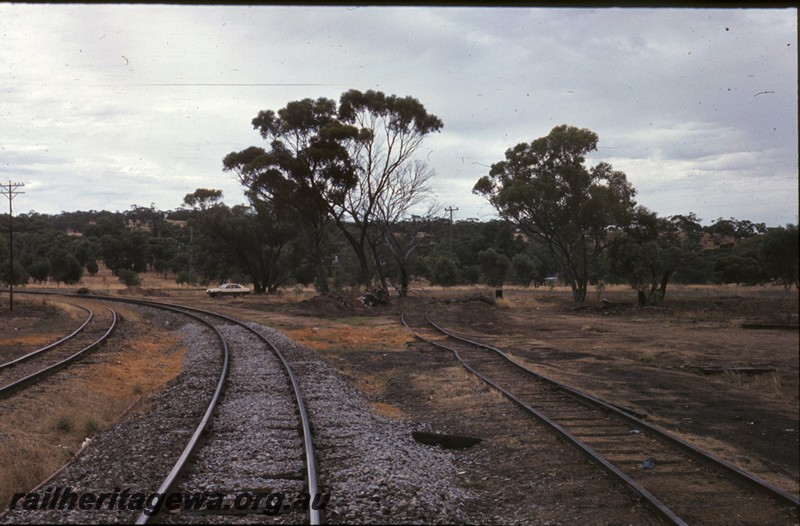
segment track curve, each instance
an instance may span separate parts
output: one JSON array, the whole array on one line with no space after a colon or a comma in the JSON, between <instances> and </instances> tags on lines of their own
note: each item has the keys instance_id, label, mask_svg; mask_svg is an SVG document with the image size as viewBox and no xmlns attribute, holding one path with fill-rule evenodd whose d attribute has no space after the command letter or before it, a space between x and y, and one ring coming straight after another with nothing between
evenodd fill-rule
<instances>
[{"instance_id":1,"label":"track curve","mask_svg":"<svg viewBox=\"0 0 800 526\"><path fill-rule=\"evenodd\" d=\"M274 512L307 512L309 524L321 524L322 516L316 500L320 495L310 421L298 380L285 356L270 340L244 322L222 314L186 306L134 299L92 296L92 300L123 303L169 311L192 319L212 330L223 350L223 360L212 397L201 419L194 427L178 458L160 484L155 494L166 496L172 493L197 494L208 490L209 486L196 483L205 476L216 480L233 474L232 481L238 478L238 473L231 473L230 459L231 447L226 441L242 440L247 425L246 416L241 413L233 414L233 426L223 418L231 418L230 407L244 404L260 409L271 404L272 410L283 412L274 428L250 429L262 440L276 444L286 440L293 444L272 457L296 456L301 466L297 477L291 468L289 474L277 472L272 480L285 482L292 490L311 497L305 504L294 499L291 506ZM239 510L225 501L222 510L192 510L187 514L171 513L165 517L158 509L140 513L136 519L136 524L144 524L154 519L160 522L196 522L204 515L231 515L225 521L236 520ZM280 396L280 371L284 371L285 405L293 404L293 409L276 408L275 399ZM275 458L266 459L255 456L252 462L254 469L268 470L271 464L277 464ZM261 488L231 486L226 489L238 497ZM251 376L232 385L228 382L231 373ZM259 383L259 377L272 376L269 384ZM220 446L214 444L216 434L223 435ZM252 508L249 512L267 514L268 510ZM259 364L252 361L254 355L259 355L262 360ZM297 513L288 516L293 524L297 521ZM290 453L296 442L298 454ZM215 446L223 453L213 453Z\"/></svg>"},{"instance_id":2,"label":"track curve","mask_svg":"<svg viewBox=\"0 0 800 526\"><path fill-rule=\"evenodd\" d=\"M729 523L797 524L798 502L796 498L654 427L619 407L585 394L537 374L510 360L502 351L487 344L466 339L433 322L428 313L413 309L402 314L403 324L419 339L452 352L463 366L566 439L645 499L661 516L674 524L700 523L708 522L708 510L713 509L716 516L732 517Z\"/></svg>"},{"instance_id":3,"label":"track curve","mask_svg":"<svg viewBox=\"0 0 800 526\"><path fill-rule=\"evenodd\" d=\"M291 435L298 427L305 465L304 484L292 488L299 493L307 493L312 499L319 494L310 422L298 381L288 362L279 349L265 337L242 321L217 313L184 306L135 301L155 308L167 308L193 317L213 329L225 346L227 357L231 339L239 349L240 353L231 353L231 366L233 374L247 375L249 387L226 387L222 375L215 396L214 406L219 402L219 407L211 408L178 461L156 492L165 495L177 489L185 495L202 493L208 489L208 480L218 481L229 477L230 466L223 465L230 459L224 458L227 446L215 444L215 434L222 434L221 442L247 430L247 422L241 422L240 427L232 428L230 422L211 421L213 433L206 437L203 444L198 444L198 439L207 428L213 412L236 412L230 408L244 404L259 407L269 403L272 411L277 411L275 428L257 430L260 440L271 442L277 449L277 444L288 441L281 451L271 451L271 457L283 458L291 457ZM235 493L249 504L242 509L238 501L218 502L220 509L212 513L208 507L183 516L190 522L196 522L203 514L220 515L238 515L242 510L266 514L276 510L264 508L273 502L263 501L264 507L253 506L253 500L246 496L272 495L268 488L241 487L238 480L228 482L229 495ZM281 367L286 373L298 415L298 422L291 423L292 416L274 403L279 394L268 387L275 387L275 382L258 382ZM241 354L253 354L258 346L275 355L277 362L265 361L259 365L252 361L252 356L242 361ZM296 480L293 467L286 468L284 463L279 471L286 470L290 473L279 473L269 479L287 484ZM264 470L275 470L276 458L271 458L265 463L255 459L247 470L261 469L260 476L264 477ZM311 504L307 509L309 524L321 524L321 511ZM137 519L136 524L146 524L152 515L142 513ZM170 522L184 522L179 516L172 516ZM226 370L224 376L228 377L226 357Z\"/></svg>"},{"instance_id":4,"label":"track curve","mask_svg":"<svg viewBox=\"0 0 800 526\"><path fill-rule=\"evenodd\" d=\"M100 314L84 306L73 305L88 312L88 317L84 323L70 334L53 343L0 365L0 398L7 398L65 368L87 355L108 339L116 327L118 320L117 312L104 306Z\"/></svg>"}]
</instances>

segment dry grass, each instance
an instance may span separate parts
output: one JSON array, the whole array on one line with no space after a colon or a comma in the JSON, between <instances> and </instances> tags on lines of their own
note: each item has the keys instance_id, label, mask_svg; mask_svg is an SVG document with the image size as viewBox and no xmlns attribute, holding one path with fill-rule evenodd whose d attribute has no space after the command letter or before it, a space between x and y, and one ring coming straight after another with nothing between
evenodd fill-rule
<instances>
[{"instance_id":1,"label":"dry grass","mask_svg":"<svg viewBox=\"0 0 800 526\"><path fill-rule=\"evenodd\" d=\"M116 347L111 343L93 355L93 363L56 376L47 383L46 388L33 393L23 392L0 402L0 413L4 414L0 426L0 465L4 466L0 474L0 501L5 505L14 493L28 491L34 487L72 457L86 437L115 423L131 404L164 386L168 380L179 373L185 349L181 349L177 338L173 334L153 330L151 326L143 339Z\"/></svg>"},{"instance_id":2,"label":"dry grass","mask_svg":"<svg viewBox=\"0 0 800 526\"><path fill-rule=\"evenodd\" d=\"M395 352L404 348L407 343L414 340L410 333L396 323L380 318L341 318L337 320L315 320L312 327L298 327L282 330L286 335L297 342L319 351L328 351L338 349Z\"/></svg>"},{"instance_id":3,"label":"dry grass","mask_svg":"<svg viewBox=\"0 0 800 526\"><path fill-rule=\"evenodd\" d=\"M392 405L381 402L374 402L370 405L372 405L373 411L377 414L384 417L392 419L400 419L404 417L405 413L401 409L396 407Z\"/></svg>"},{"instance_id":4,"label":"dry grass","mask_svg":"<svg viewBox=\"0 0 800 526\"><path fill-rule=\"evenodd\" d=\"M0 362L5 362L60 339L74 330L85 320L87 313L71 305L42 297L20 296L15 302L15 311L0 310Z\"/></svg>"},{"instance_id":5,"label":"dry grass","mask_svg":"<svg viewBox=\"0 0 800 526\"><path fill-rule=\"evenodd\" d=\"M763 394L770 394L777 398L785 395L781 380L777 372L758 374L743 374L729 371L723 372L723 378L727 381L740 388Z\"/></svg>"}]
</instances>

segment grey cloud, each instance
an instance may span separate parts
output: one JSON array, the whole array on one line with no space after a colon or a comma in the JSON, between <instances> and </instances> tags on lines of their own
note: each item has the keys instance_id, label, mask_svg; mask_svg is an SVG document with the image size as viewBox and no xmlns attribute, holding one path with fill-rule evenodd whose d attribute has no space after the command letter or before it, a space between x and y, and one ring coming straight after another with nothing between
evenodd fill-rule
<instances>
[{"instance_id":1,"label":"grey cloud","mask_svg":"<svg viewBox=\"0 0 800 526\"><path fill-rule=\"evenodd\" d=\"M324 96L335 99L349 87L413 96L444 121L444 129L425 143L422 154L436 171L440 198L464 209L465 217L488 213L486 203L470 193L471 187L510 146L537 138L562 123L591 128L600 135L600 148L592 162L611 158L641 190L640 197L659 213L668 213L674 202L697 205L700 217L712 217L702 209L732 209L721 216L767 214L780 223L797 217L796 202L786 201L786 180L797 173L797 101L796 10L586 9L241 6L93 5L48 6L2 5L0 15L18 28L7 32L0 47L0 78L7 81L0 104L0 116L9 123L0 129L8 169L47 182L50 173L28 156L33 149L60 160L62 180L89 180L100 186L110 172L145 201L173 207L198 186L223 188L230 202L243 199L239 185L220 169L223 155L261 142L249 123L260 109L279 109L293 99ZM765 172L776 182L776 190L763 189L780 213L742 203L739 192L750 183L759 189ZM129 197L110 192L97 199L127 208ZM719 190L712 205L697 181L707 181Z\"/></svg>"}]
</instances>

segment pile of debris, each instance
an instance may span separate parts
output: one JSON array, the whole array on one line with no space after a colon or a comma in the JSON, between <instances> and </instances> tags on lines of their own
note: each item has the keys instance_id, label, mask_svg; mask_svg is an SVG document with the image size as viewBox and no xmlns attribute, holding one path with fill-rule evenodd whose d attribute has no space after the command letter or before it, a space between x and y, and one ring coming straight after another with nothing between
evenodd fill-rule
<instances>
[{"instance_id":1,"label":"pile of debris","mask_svg":"<svg viewBox=\"0 0 800 526\"><path fill-rule=\"evenodd\" d=\"M381 289L375 289L372 291L364 294L356 298L356 304L364 308L368 308L379 305L385 305L389 303L389 298L387 293Z\"/></svg>"}]
</instances>

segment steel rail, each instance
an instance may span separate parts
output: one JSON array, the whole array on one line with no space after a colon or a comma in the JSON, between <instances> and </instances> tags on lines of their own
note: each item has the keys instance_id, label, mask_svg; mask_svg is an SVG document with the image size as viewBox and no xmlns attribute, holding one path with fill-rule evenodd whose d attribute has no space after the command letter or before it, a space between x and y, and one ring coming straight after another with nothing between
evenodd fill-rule
<instances>
[{"instance_id":1,"label":"steel rail","mask_svg":"<svg viewBox=\"0 0 800 526\"><path fill-rule=\"evenodd\" d=\"M423 336L412 329L405 318L405 311L401 315L401 321L411 333L415 337L427 343L452 352L461 365L485 383L493 387L515 404L555 431L575 447L601 466L606 471L621 481L641 497L660 515L671 523L677 526L689 526L686 522L678 516L656 497L646 489L604 458L566 429L536 409L528 405L510 392L476 370L465 362L458 351L441 343Z\"/></svg>"},{"instance_id":2,"label":"steel rail","mask_svg":"<svg viewBox=\"0 0 800 526\"><path fill-rule=\"evenodd\" d=\"M223 360L222 369L212 398L201 420L183 450L180 456L156 492L163 497L174 487L179 477L187 465L199 443L201 437L213 415L215 409L226 381L229 369L229 348L226 340L219 330L210 322L196 315L166 305L134 300L125 299L124 302L153 306L186 315L198 321L212 329L222 345L223 351ZM136 519L135 524L145 524L155 515L148 515L143 510Z\"/></svg>"},{"instance_id":3,"label":"steel rail","mask_svg":"<svg viewBox=\"0 0 800 526\"><path fill-rule=\"evenodd\" d=\"M68 335L58 340L39 349L33 351L22 356L4 363L0 365L0 370L16 365L66 342L73 338L83 330L91 321L94 315L93 311L80 305L70 304L75 307L82 309L90 314L87 318L78 328Z\"/></svg>"},{"instance_id":4,"label":"steel rail","mask_svg":"<svg viewBox=\"0 0 800 526\"><path fill-rule=\"evenodd\" d=\"M514 361L505 353L495 347L463 337L444 328L432 321L428 310L425 315L425 322L441 334L472 346L489 350L498 355L517 370L562 393L566 396L588 407L609 412L643 429L651 432L650 434L704 462L719 469L728 474L731 480L742 482L748 487L756 489L781 504L789 504L797 508L797 498L787 492L735 467L723 460L713 456L655 426L643 421L625 409L599 399L536 373ZM553 429L613 475L621 480L633 490L638 493L663 517L675 524L685 524L683 520L651 494L642 486L631 479L588 445L538 410L529 406L509 391L499 385L467 363L458 350L439 341L424 336L413 329L406 319L406 311L401 314L401 320L408 330L417 338L439 348L449 350L464 367L483 381L498 390L506 397L527 412Z\"/></svg>"},{"instance_id":5,"label":"steel rail","mask_svg":"<svg viewBox=\"0 0 800 526\"><path fill-rule=\"evenodd\" d=\"M157 493L165 495L174 484L187 463L198 441L210 418L224 383L223 376L227 376L228 368L228 347L221 333L209 322L194 313L220 318L246 329L270 347L282 363L289 377L298 407L300 417L306 463L306 471L309 494L314 498L319 492L316 461L314 451L310 421L298 380L283 353L265 337L242 321L223 314L186 306L126 298L118 298L103 296L92 296L92 299L141 305L169 310L192 317L211 327L222 341L225 349L224 370L216 390L213 401L214 407L210 407L183 452L179 460L159 488ZM309 505L309 522L313 525L321 524L321 513ZM146 524L151 517L142 512L137 518L136 524ZM29 292L36 294L57 294L42 292ZM61 295L74 296L62 293Z\"/></svg>"},{"instance_id":6,"label":"steel rail","mask_svg":"<svg viewBox=\"0 0 800 526\"><path fill-rule=\"evenodd\" d=\"M223 314L186 306L130 299L119 300L115 298L107 298L113 301L122 301L159 308L165 308L200 319L205 323L213 327L210 322L192 314L192 312L222 319L244 328L268 345L280 360L288 374L298 406L300 417L306 461L309 493L312 498L318 494L318 485L317 470L312 438L310 422L297 378L285 357L276 346L265 337L242 321ZM158 491L161 495L166 494L174 483L184 466L176 467L170 474L171 479L164 481ZM309 505L309 522L313 525L319 525L321 521L320 511ZM143 513L137 519L136 524L144 524L148 521L149 517ZM189 458L188 446L181 458ZM226 373L228 360L227 355L227 344L225 344L226 350ZM209 418L204 417L203 428ZM223 336L214 328L221 338Z\"/></svg>"},{"instance_id":7,"label":"steel rail","mask_svg":"<svg viewBox=\"0 0 800 526\"><path fill-rule=\"evenodd\" d=\"M105 307L112 313L112 322L109 328L99 339L68 357L58 362L25 377L0 388L0 399L8 397L56 372L64 368L74 361L88 353L107 339L115 328L118 320L117 313L112 309Z\"/></svg>"},{"instance_id":8,"label":"steel rail","mask_svg":"<svg viewBox=\"0 0 800 526\"><path fill-rule=\"evenodd\" d=\"M466 338L442 327L430 319L426 312L426 319L434 328L448 336L466 343L495 352L514 366L527 374L556 388L585 404L604 410L609 411L630 422L677 446L698 459L719 467L743 482L784 503L796 506L800 505L800 500L784 490L745 471L722 459L707 452L680 438L673 435L667 431L639 418L623 408L571 387L531 370L515 361L501 350L487 344Z\"/></svg>"},{"instance_id":9,"label":"steel rail","mask_svg":"<svg viewBox=\"0 0 800 526\"><path fill-rule=\"evenodd\" d=\"M306 470L309 493L313 499L318 493L318 485L317 468L311 430L310 421L297 377L284 355L274 344L261 334L240 320L221 314L195 309L191 309L224 319L232 323L240 325L249 331L270 347L282 363L290 379L299 411L302 431L307 470ZM309 506L309 520L311 525L317 525L321 523L320 511Z\"/></svg>"}]
</instances>

